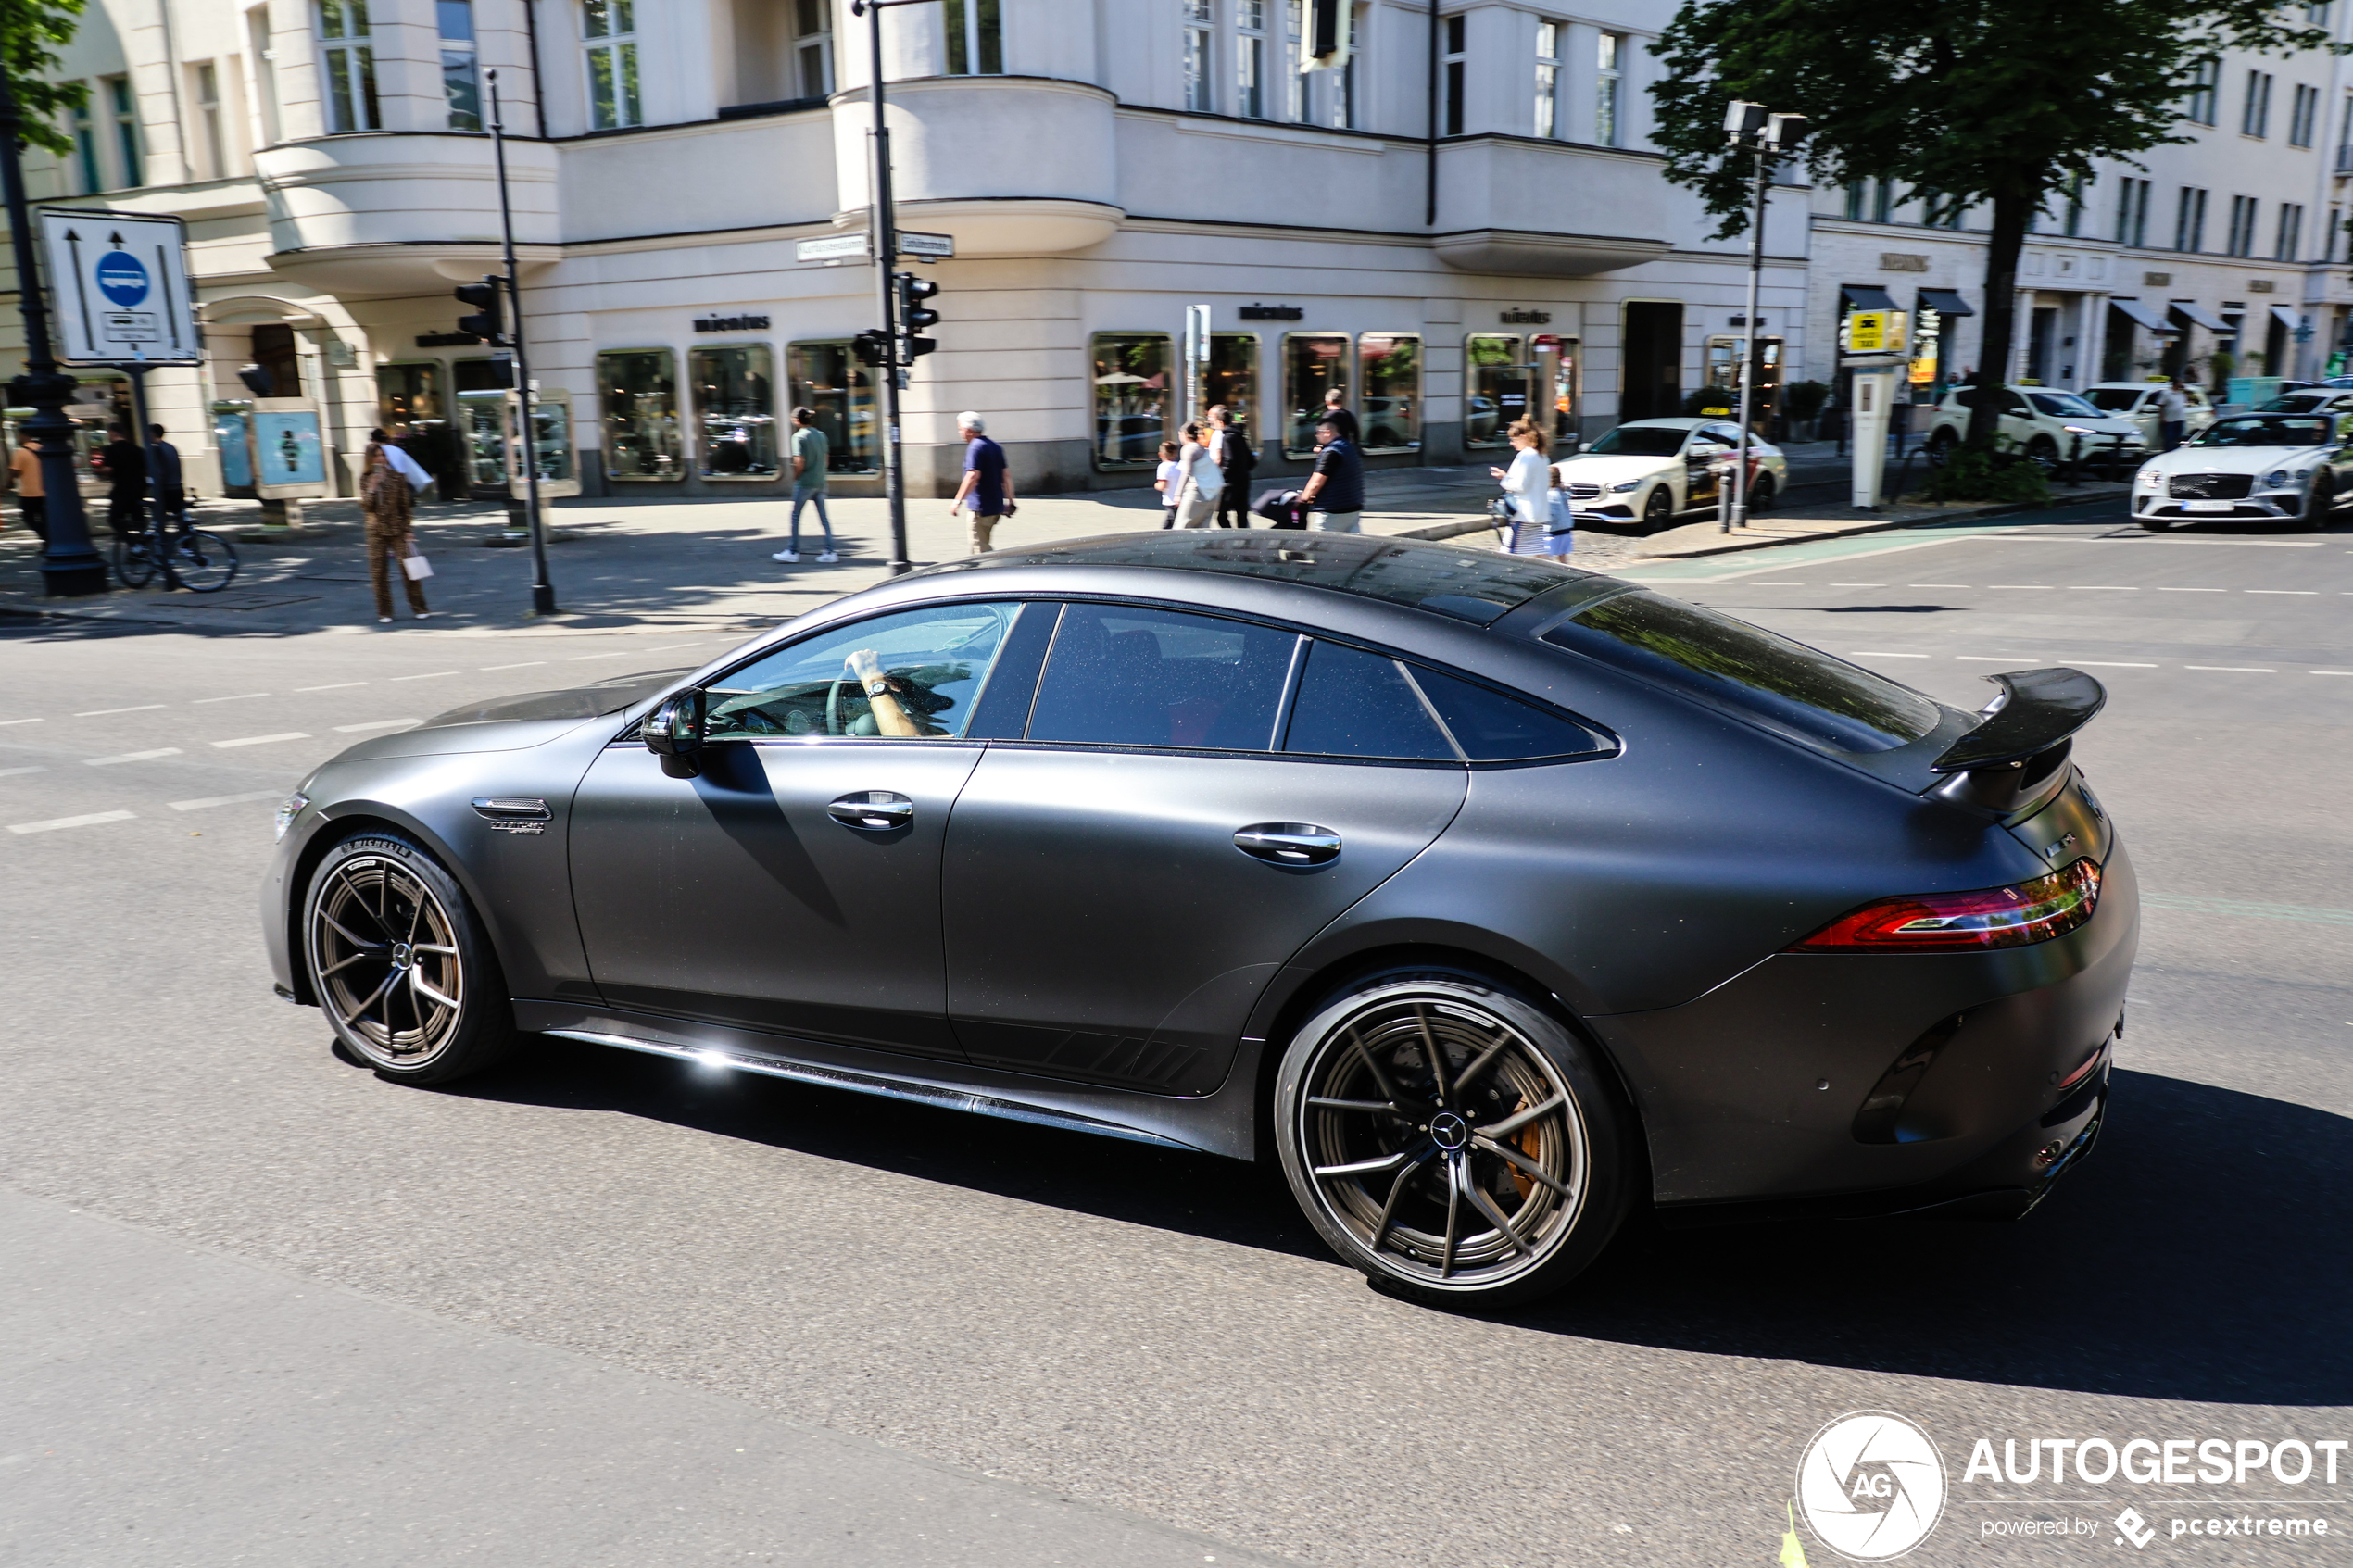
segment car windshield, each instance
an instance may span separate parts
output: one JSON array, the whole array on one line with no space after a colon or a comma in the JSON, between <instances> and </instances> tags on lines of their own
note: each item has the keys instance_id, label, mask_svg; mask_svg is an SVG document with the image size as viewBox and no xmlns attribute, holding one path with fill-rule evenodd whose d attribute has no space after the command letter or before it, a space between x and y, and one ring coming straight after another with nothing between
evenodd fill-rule
<instances>
[{"instance_id":1,"label":"car windshield","mask_svg":"<svg viewBox=\"0 0 2353 1568\"><path fill-rule=\"evenodd\" d=\"M1594 455L1618 455L1650 457L1671 457L1680 452L1687 433L1683 428L1672 427L1629 425L1617 427L1602 435L1588 450Z\"/></svg>"},{"instance_id":2,"label":"car windshield","mask_svg":"<svg viewBox=\"0 0 2353 1568\"><path fill-rule=\"evenodd\" d=\"M2331 422L2327 418L2275 415L2253 415L2222 419L2190 439L2189 445L2206 447L2309 447L2327 444L2331 439Z\"/></svg>"},{"instance_id":3,"label":"car windshield","mask_svg":"<svg viewBox=\"0 0 2353 1568\"><path fill-rule=\"evenodd\" d=\"M2316 412L2323 407L2328 400L2328 395L2298 394L2275 398L2260 406L2257 412L2303 414Z\"/></svg>"},{"instance_id":4,"label":"car windshield","mask_svg":"<svg viewBox=\"0 0 2353 1568\"><path fill-rule=\"evenodd\" d=\"M1890 750L1929 735L1940 722L1943 712L1934 702L1908 688L1780 635L1709 609L1640 589L1600 599L1543 633L1543 638L1741 716L1818 749L1853 754Z\"/></svg>"},{"instance_id":5,"label":"car windshield","mask_svg":"<svg viewBox=\"0 0 2353 1568\"><path fill-rule=\"evenodd\" d=\"M2133 408L2143 395L2142 390L2137 388L2108 387L2095 387L2084 393L2082 396L2097 410L2108 412L2124 412Z\"/></svg>"},{"instance_id":6,"label":"car windshield","mask_svg":"<svg viewBox=\"0 0 2353 1568\"><path fill-rule=\"evenodd\" d=\"M2045 414L2058 416L2097 417L2101 410L2070 392L2030 392L2029 399L2038 410Z\"/></svg>"}]
</instances>

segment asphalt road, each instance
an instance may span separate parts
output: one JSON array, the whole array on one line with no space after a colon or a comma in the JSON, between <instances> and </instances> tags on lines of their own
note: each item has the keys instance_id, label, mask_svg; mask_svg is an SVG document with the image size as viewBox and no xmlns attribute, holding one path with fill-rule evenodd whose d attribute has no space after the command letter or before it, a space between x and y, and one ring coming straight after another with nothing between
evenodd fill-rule
<instances>
[{"instance_id":1,"label":"asphalt road","mask_svg":"<svg viewBox=\"0 0 2353 1568\"><path fill-rule=\"evenodd\" d=\"M2353 739L2353 534L2140 533L2116 517L2073 512L1673 564L1646 579L1868 662L1950 701L1981 704L1983 671L2061 661L2094 669L2113 696L2079 754L2137 856L2149 906L2111 1123L2093 1160L2018 1225L1803 1225L1631 1235L1567 1298L1506 1319L1448 1317L1380 1298L1323 1251L1271 1172L547 1041L497 1075L439 1093L394 1087L335 1059L318 1016L270 997L253 908L273 798L350 739L467 699L703 659L724 644L653 636L321 633L262 636L0 620L0 1558L13 1564L929 1562L1775 1563L1800 1450L1831 1417L1876 1407L1919 1421L1942 1448L1954 1485L1943 1524L1909 1562L2032 1563L2135 1556L2107 1522L2129 1503L2156 1524L2233 1510L2331 1518L2328 1538L2158 1539L2148 1553L2215 1563L2353 1562L2353 1457L2334 1486L1992 1483L1961 1475L1977 1438L2353 1439L2353 831L2340 808ZM1990 1533L2000 1522L2070 1517L2099 1528L2063 1537Z\"/></svg>"}]
</instances>

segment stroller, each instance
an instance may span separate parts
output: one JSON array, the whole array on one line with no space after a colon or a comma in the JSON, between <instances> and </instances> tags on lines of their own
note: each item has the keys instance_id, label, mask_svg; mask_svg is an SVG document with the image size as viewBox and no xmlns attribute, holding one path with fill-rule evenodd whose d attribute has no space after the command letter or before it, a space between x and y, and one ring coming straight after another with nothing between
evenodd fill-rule
<instances>
[{"instance_id":1,"label":"stroller","mask_svg":"<svg viewBox=\"0 0 2353 1568\"><path fill-rule=\"evenodd\" d=\"M1253 515L1266 519L1274 529L1305 530L1307 508L1301 499L1301 492L1296 489L1271 489L1260 494L1252 507Z\"/></svg>"}]
</instances>

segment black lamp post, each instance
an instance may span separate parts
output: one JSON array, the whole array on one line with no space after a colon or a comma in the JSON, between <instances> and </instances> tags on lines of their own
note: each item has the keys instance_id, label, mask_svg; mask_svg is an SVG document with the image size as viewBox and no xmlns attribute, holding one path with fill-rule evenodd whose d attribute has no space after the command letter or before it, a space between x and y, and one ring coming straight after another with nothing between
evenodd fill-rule
<instances>
[{"instance_id":1,"label":"black lamp post","mask_svg":"<svg viewBox=\"0 0 2353 1568\"><path fill-rule=\"evenodd\" d=\"M105 592L108 586L107 566L90 538L78 482L70 420L64 411L76 384L60 370L52 350L46 304L41 285L21 166L21 111L0 57L0 182L4 184L25 335L28 373L9 385L12 398L35 409L22 430L34 439L40 457L48 536L41 564L48 596L79 596Z\"/></svg>"},{"instance_id":2,"label":"black lamp post","mask_svg":"<svg viewBox=\"0 0 2353 1568\"><path fill-rule=\"evenodd\" d=\"M1732 474L1732 497L1730 507L1719 511L1719 533L1746 527L1750 509L1749 457L1755 414L1755 383L1759 355L1759 298L1764 253L1764 231L1772 161L1794 150L1810 125L1806 116L1771 113L1763 106L1737 99L1729 106L1726 127L1730 144L1736 149L1747 147L1753 154L1750 246L1738 388L1738 434Z\"/></svg>"}]
</instances>

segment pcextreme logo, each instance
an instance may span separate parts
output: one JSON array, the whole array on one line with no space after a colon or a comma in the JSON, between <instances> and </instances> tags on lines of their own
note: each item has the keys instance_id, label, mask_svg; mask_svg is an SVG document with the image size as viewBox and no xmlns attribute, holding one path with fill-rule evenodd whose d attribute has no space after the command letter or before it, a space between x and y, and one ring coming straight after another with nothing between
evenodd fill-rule
<instances>
[{"instance_id":1,"label":"pcextreme logo","mask_svg":"<svg viewBox=\"0 0 2353 1568\"><path fill-rule=\"evenodd\" d=\"M1824 1545L1851 1561L1878 1562L1903 1556L1926 1539L1943 1515L1948 1481L1942 1456L1924 1430L1905 1417L1882 1411L1862 1411L1840 1416L1824 1426L1806 1446L1799 1465L1794 1506ZM1782 1555L1787 1562L1796 1545L1793 1532Z\"/></svg>"}]
</instances>

